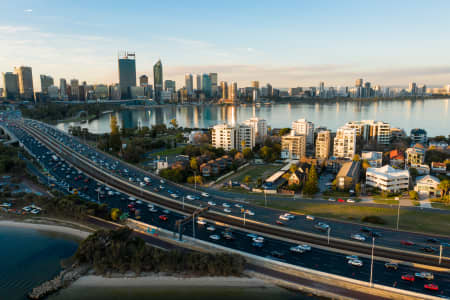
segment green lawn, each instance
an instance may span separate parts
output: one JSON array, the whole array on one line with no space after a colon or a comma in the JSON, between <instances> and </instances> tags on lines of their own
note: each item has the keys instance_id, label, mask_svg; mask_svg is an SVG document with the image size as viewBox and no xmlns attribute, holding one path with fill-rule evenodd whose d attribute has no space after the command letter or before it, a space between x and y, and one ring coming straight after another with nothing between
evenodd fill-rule
<instances>
[{"instance_id":1,"label":"green lawn","mask_svg":"<svg viewBox=\"0 0 450 300\"><path fill-rule=\"evenodd\" d=\"M398 205L399 201L398 200L386 199L373 199L374 202L378 204L393 205Z\"/></svg>"},{"instance_id":2,"label":"green lawn","mask_svg":"<svg viewBox=\"0 0 450 300\"><path fill-rule=\"evenodd\" d=\"M396 226L397 208L374 207L356 206L347 204L327 203L323 203L317 204L291 200L274 200L268 202L268 206L279 209L318 216L348 221L362 223L361 220L364 216L377 216L386 221L386 227L394 228ZM443 214L430 212L426 212L419 210L408 210L404 209L400 211L400 229L428 233L432 233L448 235L450 231L450 214ZM255 204L263 206L265 200L250 200Z\"/></svg>"},{"instance_id":3,"label":"green lawn","mask_svg":"<svg viewBox=\"0 0 450 300\"><path fill-rule=\"evenodd\" d=\"M164 156L177 155L181 154L184 149L184 145L183 147L179 147L175 148L167 149L157 152L151 154L151 156Z\"/></svg>"},{"instance_id":4,"label":"green lawn","mask_svg":"<svg viewBox=\"0 0 450 300\"><path fill-rule=\"evenodd\" d=\"M225 179L224 181L232 180L233 181L243 182L243 181L246 176L250 176L251 178L251 182L249 183L256 183L257 180L260 176L263 180L270 176L275 172L279 170L281 167L280 165L272 164L265 164L263 165L251 165L239 171L234 175Z\"/></svg>"},{"instance_id":5,"label":"green lawn","mask_svg":"<svg viewBox=\"0 0 450 300\"><path fill-rule=\"evenodd\" d=\"M431 202L431 206L434 208L443 209L450 210L450 205L447 205L443 203L433 202Z\"/></svg>"}]
</instances>

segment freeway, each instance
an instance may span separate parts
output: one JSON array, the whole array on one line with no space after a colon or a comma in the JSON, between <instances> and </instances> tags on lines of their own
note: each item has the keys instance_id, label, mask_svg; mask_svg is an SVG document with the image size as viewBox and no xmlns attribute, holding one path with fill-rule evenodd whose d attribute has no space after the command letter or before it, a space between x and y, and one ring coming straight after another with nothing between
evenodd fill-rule
<instances>
[{"instance_id":1,"label":"freeway","mask_svg":"<svg viewBox=\"0 0 450 300\"><path fill-rule=\"evenodd\" d=\"M241 207L235 206L236 202L240 205L245 205L245 210L250 210L250 214L244 215L248 219L280 227L276 222L283 212L273 209L250 205L246 203L245 199L240 199L231 198L230 200L212 195L203 198L201 191L194 191L193 189L170 182L137 168L86 145L81 141L47 124L31 120L23 121L28 127L37 129L41 133L56 140L62 147L66 146L87 159L97 167L143 189L158 193L158 195L164 196L196 206L202 206L208 202L214 206L212 210L240 218L244 217ZM428 235L416 233L377 228L372 230L378 235L377 245L412 252L422 252L424 247L434 252L435 260L437 262L439 243L450 244L450 237ZM351 234L362 234L363 226L344 222L332 221L316 217L314 223L303 216L294 219L284 222L280 231L287 228L322 236L326 240L327 231L317 229L314 225L320 221L329 225L331 237L346 240L351 240ZM370 232L366 232L365 242L358 241L363 247L370 248L371 237ZM443 256L450 256L450 247L443 247ZM410 241L415 245L404 245L399 242L403 240ZM144 181L145 177L149 178L149 182Z\"/></svg>"},{"instance_id":2,"label":"freeway","mask_svg":"<svg viewBox=\"0 0 450 300\"><path fill-rule=\"evenodd\" d=\"M87 200L106 203L111 207L118 207L131 213L130 204L141 213L130 215L136 219L138 215L141 221L173 231L175 221L185 216L173 210L164 213L169 217L167 221L160 220L159 216L170 203L166 200L165 207L157 206L150 211L147 203L132 199L128 195L110 187L87 176L67 163L62 161L58 151L54 152L41 141L37 140L21 127L19 123L10 122L5 124L34 155L44 167L48 169L57 180L57 183L69 189L75 188L81 191L80 195ZM222 232L226 230L227 226L220 226L212 222L203 225L196 223L194 227L196 232L196 238L217 243L223 246L274 259L281 260L293 264L344 276L361 280L368 280L370 269L370 261L362 257L363 267L354 267L347 264L346 255L313 247L312 250L301 254L292 252L288 250L295 244L282 240L265 236L263 247L255 246L247 231L237 229L233 230L231 239L227 239L222 236ZM383 261L375 260L374 269L374 282L385 285L421 292L425 292L422 281L418 280L411 284L401 281L400 277L403 272L412 273L421 270L416 268L401 265L398 271L390 271L385 269ZM450 278L448 273L437 272L434 282L440 285L441 293L450 295ZM188 226L184 228L184 234L192 235L192 227ZM209 237L214 234L218 234L219 240L213 240ZM208 230L209 225L216 228Z\"/></svg>"}]
</instances>

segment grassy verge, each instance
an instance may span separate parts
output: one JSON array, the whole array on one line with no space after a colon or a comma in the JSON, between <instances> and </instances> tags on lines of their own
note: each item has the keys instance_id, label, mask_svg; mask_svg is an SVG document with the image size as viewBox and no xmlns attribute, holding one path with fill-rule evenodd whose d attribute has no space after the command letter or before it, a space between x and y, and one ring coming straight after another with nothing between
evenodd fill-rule
<instances>
[{"instance_id":1,"label":"grassy verge","mask_svg":"<svg viewBox=\"0 0 450 300\"><path fill-rule=\"evenodd\" d=\"M280 165L270 164L265 164L263 165L252 165L245 168L241 170L237 173L234 175L230 177L225 179L227 181L231 179L231 180L235 181L242 182L246 176L250 176L251 180L250 183L256 183L257 179L260 177L263 179L265 179L280 169Z\"/></svg>"},{"instance_id":2,"label":"grassy verge","mask_svg":"<svg viewBox=\"0 0 450 300\"><path fill-rule=\"evenodd\" d=\"M356 206L345 204L330 203L324 204L305 203L300 201L286 200L268 201L268 206L273 208L291 211L318 216L364 224L360 220L366 216L377 216L383 219L387 224L383 227L394 228L396 224L397 212L397 208L376 207ZM450 231L450 214L445 214L421 211L421 210L405 210L400 210L400 229L419 232L440 234L447 235ZM255 204L263 206L265 201L260 199L251 201Z\"/></svg>"},{"instance_id":3,"label":"grassy verge","mask_svg":"<svg viewBox=\"0 0 450 300\"><path fill-rule=\"evenodd\" d=\"M155 153L152 153L151 156L162 156L177 155L181 154L184 149L184 145L183 147L179 147L170 149L166 149Z\"/></svg>"},{"instance_id":4,"label":"grassy verge","mask_svg":"<svg viewBox=\"0 0 450 300\"><path fill-rule=\"evenodd\" d=\"M398 205L399 201L398 200L386 199L373 199L373 202L378 204L393 205Z\"/></svg>"},{"instance_id":5,"label":"grassy verge","mask_svg":"<svg viewBox=\"0 0 450 300\"><path fill-rule=\"evenodd\" d=\"M443 203L433 202L431 202L431 206L434 208L443 209L450 210L450 205L447 205Z\"/></svg>"}]
</instances>

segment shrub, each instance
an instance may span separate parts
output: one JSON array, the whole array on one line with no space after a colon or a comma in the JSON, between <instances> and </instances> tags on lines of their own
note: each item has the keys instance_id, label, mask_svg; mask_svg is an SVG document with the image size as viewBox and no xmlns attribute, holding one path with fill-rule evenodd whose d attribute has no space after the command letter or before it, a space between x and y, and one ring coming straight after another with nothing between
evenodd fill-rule
<instances>
[{"instance_id":1,"label":"shrub","mask_svg":"<svg viewBox=\"0 0 450 300\"><path fill-rule=\"evenodd\" d=\"M375 224L383 225L387 223L385 220L378 216L366 216L361 219L362 223L363 222Z\"/></svg>"}]
</instances>

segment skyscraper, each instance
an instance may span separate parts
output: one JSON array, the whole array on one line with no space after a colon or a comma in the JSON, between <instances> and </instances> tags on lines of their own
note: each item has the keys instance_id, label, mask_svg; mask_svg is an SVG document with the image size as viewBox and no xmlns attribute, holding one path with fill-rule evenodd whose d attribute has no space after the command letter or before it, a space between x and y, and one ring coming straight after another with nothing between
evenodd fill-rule
<instances>
[{"instance_id":1,"label":"skyscraper","mask_svg":"<svg viewBox=\"0 0 450 300\"><path fill-rule=\"evenodd\" d=\"M197 74L196 77L196 89L197 91L201 91L202 89L202 78L201 74Z\"/></svg>"},{"instance_id":2,"label":"skyscraper","mask_svg":"<svg viewBox=\"0 0 450 300\"><path fill-rule=\"evenodd\" d=\"M163 89L163 70L161 60L160 61L159 59L153 67L154 79L154 96L155 100L159 101L161 97L161 93Z\"/></svg>"},{"instance_id":3,"label":"skyscraper","mask_svg":"<svg viewBox=\"0 0 450 300\"><path fill-rule=\"evenodd\" d=\"M119 55L118 59L119 79L119 83L121 90L121 94L123 99L129 99L130 97L129 88L136 86L136 70L135 53L130 53L126 52Z\"/></svg>"},{"instance_id":4,"label":"skyscraper","mask_svg":"<svg viewBox=\"0 0 450 300\"><path fill-rule=\"evenodd\" d=\"M165 80L164 83L164 90L167 91L175 92L176 90L176 82L172 80Z\"/></svg>"},{"instance_id":5,"label":"skyscraper","mask_svg":"<svg viewBox=\"0 0 450 300\"><path fill-rule=\"evenodd\" d=\"M186 73L185 76L185 85L187 92L188 96L193 95L193 78L192 74L188 73Z\"/></svg>"},{"instance_id":6,"label":"skyscraper","mask_svg":"<svg viewBox=\"0 0 450 300\"><path fill-rule=\"evenodd\" d=\"M33 100L34 96L33 82L32 73L32 68L30 67L23 66L19 67L16 67L14 70L15 74L17 74L19 87L20 97L25 100Z\"/></svg>"},{"instance_id":7,"label":"skyscraper","mask_svg":"<svg viewBox=\"0 0 450 300\"><path fill-rule=\"evenodd\" d=\"M357 79L355 83L355 86L358 87L362 87L363 85L363 79L361 78L359 79Z\"/></svg>"},{"instance_id":8,"label":"skyscraper","mask_svg":"<svg viewBox=\"0 0 450 300\"><path fill-rule=\"evenodd\" d=\"M222 95L222 99L226 100L227 98L228 100L228 86L227 82L223 81L221 81L220 86L221 84Z\"/></svg>"},{"instance_id":9,"label":"skyscraper","mask_svg":"<svg viewBox=\"0 0 450 300\"><path fill-rule=\"evenodd\" d=\"M306 139L306 143L311 147L314 143L314 124L311 122L303 118L296 121L292 122L292 130L298 135L305 135Z\"/></svg>"},{"instance_id":10,"label":"skyscraper","mask_svg":"<svg viewBox=\"0 0 450 300\"><path fill-rule=\"evenodd\" d=\"M60 87L59 87L60 89L59 94L60 92L60 97L61 99L65 99L67 96L67 84L66 79L62 78L60 80Z\"/></svg>"},{"instance_id":11,"label":"skyscraper","mask_svg":"<svg viewBox=\"0 0 450 300\"><path fill-rule=\"evenodd\" d=\"M202 90L206 97L211 97L212 92L212 88L211 79L209 75L205 73L203 74L202 75Z\"/></svg>"},{"instance_id":12,"label":"skyscraper","mask_svg":"<svg viewBox=\"0 0 450 300\"><path fill-rule=\"evenodd\" d=\"M142 88L143 87L148 85L148 76L145 75L141 75L139 78L139 84Z\"/></svg>"},{"instance_id":13,"label":"skyscraper","mask_svg":"<svg viewBox=\"0 0 450 300\"><path fill-rule=\"evenodd\" d=\"M216 73L209 73L209 75L211 86L211 95L212 97L216 97L217 96L218 82L218 74Z\"/></svg>"},{"instance_id":14,"label":"skyscraper","mask_svg":"<svg viewBox=\"0 0 450 300\"><path fill-rule=\"evenodd\" d=\"M76 79L71 79L70 84L71 95L71 100L80 100L80 96L79 81Z\"/></svg>"},{"instance_id":15,"label":"skyscraper","mask_svg":"<svg viewBox=\"0 0 450 300\"><path fill-rule=\"evenodd\" d=\"M47 75L40 75L41 88L41 92L46 95L48 94L48 87L54 85L54 81L52 77Z\"/></svg>"},{"instance_id":16,"label":"skyscraper","mask_svg":"<svg viewBox=\"0 0 450 300\"><path fill-rule=\"evenodd\" d=\"M18 100L20 95L19 90L19 86L18 75L11 72L5 72L7 73L3 73L4 91L3 92L6 99L11 100Z\"/></svg>"},{"instance_id":17,"label":"skyscraper","mask_svg":"<svg viewBox=\"0 0 450 300\"><path fill-rule=\"evenodd\" d=\"M235 102L237 102L238 96L237 84L236 82L232 82L229 88L229 95L228 95L230 100L234 103Z\"/></svg>"},{"instance_id":18,"label":"skyscraper","mask_svg":"<svg viewBox=\"0 0 450 300\"><path fill-rule=\"evenodd\" d=\"M259 89L259 81L252 81L251 83L251 87L253 87L255 89Z\"/></svg>"}]
</instances>

